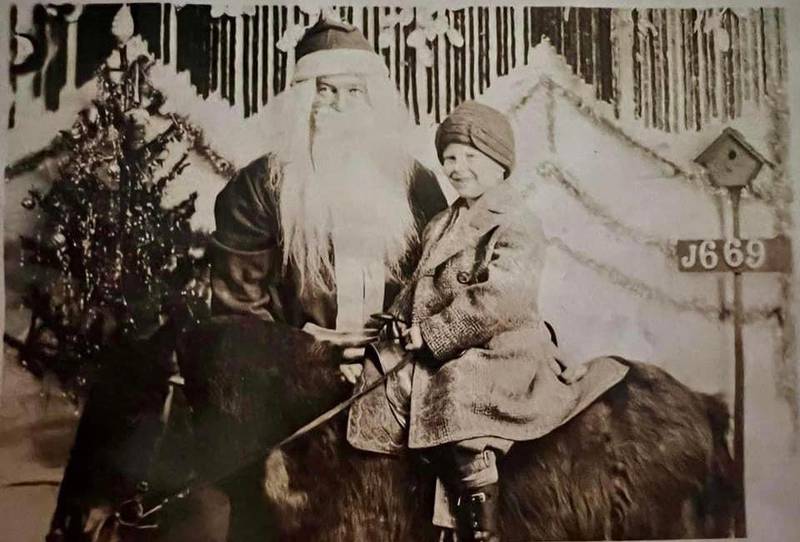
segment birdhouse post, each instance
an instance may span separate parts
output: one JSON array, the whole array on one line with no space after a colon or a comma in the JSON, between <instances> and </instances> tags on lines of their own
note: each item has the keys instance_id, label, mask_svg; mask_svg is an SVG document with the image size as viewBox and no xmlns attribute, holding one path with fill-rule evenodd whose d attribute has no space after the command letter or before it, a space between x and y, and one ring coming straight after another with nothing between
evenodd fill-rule
<instances>
[{"instance_id":1,"label":"birdhouse post","mask_svg":"<svg viewBox=\"0 0 800 542\"><path fill-rule=\"evenodd\" d=\"M773 166L769 161L748 144L739 132L727 127L718 138L696 158L695 162L703 166L714 184L727 189L731 197L733 229L732 238L720 239L678 240L677 247L679 270L685 272L734 272L733 306L735 383L734 388L734 454L735 480L739 494L739 501L735 514L735 537L746 537L746 521L744 487L744 389L745 372L742 336L743 314L742 289L742 273L747 272L788 272L790 268L790 247L788 239L781 237L766 239L742 239L740 228L740 205L742 190L750 185L764 165Z\"/></svg>"}]
</instances>

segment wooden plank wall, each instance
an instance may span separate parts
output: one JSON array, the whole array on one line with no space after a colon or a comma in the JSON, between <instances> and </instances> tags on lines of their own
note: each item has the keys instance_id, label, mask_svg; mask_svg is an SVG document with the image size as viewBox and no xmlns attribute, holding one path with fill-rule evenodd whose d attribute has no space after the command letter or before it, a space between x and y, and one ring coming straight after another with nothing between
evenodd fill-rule
<instances>
[{"instance_id":1,"label":"wooden plank wall","mask_svg":"<svg viewBox=\"0 0 800 542\"><path fill-rule=\"evenodd\" d=\"M692 9L683 10L641 9L631 13L633 25L633 106L636 117L642 119L645 125L669 131L697 130L713 119L725 121L739 117L748 101L758 106L776 85L780 87L786 78L786 52L783 33L785 21L782 9L759 8L746 10Z\"/></svg>"},{"instance_id":2,"label":"wooden plank wall","mask_svg":"<svg viewBox=\"0 0 800 542\"><path fill-rule=\"evenodd\" d=\"M564 24L564 8L527 8L474 6L455 10L443 10L437 13L464 36L464 47L455 47L441 34L429 43L433 53L433 66L427 67L418 62L415 50L406 45L406 38L415 28L415 24L393 27L389 48L381 49L378 44L382 18L401 11L400 7L340 7L340 18L359 27L378 53L383 56L392 78L417 120L428 116L437 122L461 101L477 97L498 77L505 75L513 68L527 63L531 49L544 36L549 37L559 52L567 51L573 58L572 66L590 83L597 79L598 97L612 102L610 30L611 9L572 9L572 25ZM178 70L185 69L186 65L181 63L181 50L187 51L187 62L193 62L193 81L202 95L217 91L233 105L239 101L245 116L253 114L275 94L284 89L290 77L292 58L275 46L289 25L308 23L309 16L295 6L260 6L254 15L211 19L209 6L184 6L178 13ZM237 64L231 51L241 48L244 60ZM583 33L583 39L564 39L565 35ZM199 36L194 28L209 28ZM241 71L241 82L237 81L237 71ZM162 10L171 11L167 4Z\"/></svg>"},{"instance_id":3,"label":"wooden plank wall","mask_svg":"<svg viewBox=\"0 0 800 542\"><path fill-rule=\"evenodd\" d=\"M532 48L546 36L575 72L596 89L596 97L612 104L618 116L638 119L645 125L667 131L695 130L714 119L729 120L741 115L746 103L761 104L773 84L782 84L786 75L783 10L773 8L741 10L652 9L618 10L597 8L478 6L438 11L464 38L464 47L456 47L442 34L430 42L434 64L425 67L405 41L416 25L394 26L389 48L381 49L378 44L382 19L401 10L397 7L343 7L338 8L341 18L358 26L384 59L395 84L418 121L439 121L461 101L477 97L496 80L529 61ZM209 5L131 4L136 32L144 37L153 56L181 71L187 71L200 96L216 95L228 101L244 118L255 114L290 82L294 58L276 46L286 29L296 24L307 24L310 16L295 6L259 5L248 13L212 17ZM46 100L47 109L57 109L62 87L85 84L114 47L109 28L119 4L86 5L78 18L75 52L68 51L67 26L56 8L11 6L10 21L13 30L20 9L33 9L37 35L48 36L46 51L22 69L12 68L12 86L21 74L34 70L33 97ZM73 58L77 66L66 66L65 58ZM620 88L620 82L633 88Z\"/></svg>"}]
</instances>

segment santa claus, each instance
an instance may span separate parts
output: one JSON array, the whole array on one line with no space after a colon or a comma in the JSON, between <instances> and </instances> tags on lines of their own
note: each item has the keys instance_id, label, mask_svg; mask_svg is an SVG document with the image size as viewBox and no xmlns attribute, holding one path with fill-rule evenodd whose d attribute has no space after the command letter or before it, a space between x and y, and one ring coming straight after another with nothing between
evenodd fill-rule
<instances>
[{"instance_id":1,"label":"santa claus","mask_svg":"<svg viewBox=\"0 0 800 542\"><path fill-rule=\"evenodd\" d=\"M415 161L407 148L413 123L389 77L385 64L356 27L323 19L307 31L296 47L297 60L291 87L278 97L266 119L271 123L271 152L247 166L222 191L216 200L213 269L213 308L216 313L242 313L299 327L319 338L343 345L345 358L356 362L376 330L369 316L388 307L406 275L415 267L419 233L429 219L447 205L434 175ZM359 365L341 366L345 376L352 381Z\"/></svg>"}]
</instances>

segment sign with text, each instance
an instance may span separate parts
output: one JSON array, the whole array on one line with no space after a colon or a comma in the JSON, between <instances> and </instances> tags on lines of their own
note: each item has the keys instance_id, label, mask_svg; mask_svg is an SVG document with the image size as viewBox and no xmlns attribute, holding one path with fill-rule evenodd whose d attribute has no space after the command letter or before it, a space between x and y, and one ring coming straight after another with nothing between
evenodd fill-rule
<instances>
[{"instance_id":1,"label":"sign with text","mask_svg":"<svg viewBox=\"0 0 800 542\"><path fill-rule=\"evenodd\" d=\"M685 272L787 272L791 270L791 249L789 239L784 236L766 239L718 239L678 240L677 251L679 270Z\"/></svg>"}]
</instances>

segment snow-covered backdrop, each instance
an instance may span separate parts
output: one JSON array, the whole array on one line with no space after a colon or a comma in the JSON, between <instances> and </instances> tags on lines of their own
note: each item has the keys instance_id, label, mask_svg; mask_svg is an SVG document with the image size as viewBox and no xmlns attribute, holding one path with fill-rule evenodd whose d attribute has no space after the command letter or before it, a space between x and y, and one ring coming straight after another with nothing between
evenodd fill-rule
<instances>
[{"instance_id":1,"label":"snow-covered backdrop","mask_svg":"<svg viewBox=\"0 0 800 542\"><path fill-rule=\"evenodd\" d=\"M786 235L798 240L797 218L789 213L792 183L787 174L789 110L785 97L787 65L783 34L786 25L781 10L601 10L494 11L479 12L446 11L467 42L464 53L443 39L430 43L432 54L441 48L452 62L465 62L458 75L440 55L428 69L409 62L417 54L398 38L384 51L391 68L404 70L398 84L420 116L418 158L432 169L438 170L432 146L436 119L463 98L475 97L508 111L516 127L519 165L514 179L530 188L530 204L543 222L551 243L540 300L545 317L555 325L563 348L573 362L609 352L656 363L695 389L721 394L733 405L732 277L727 274L680 273L674 251L676 239L717 238L732 235L731 205L727 195L713 187L693 159L730 125L775 165L763 169L742 203L742 237ZM747 499L751 533L768 532L774 517L793 517L791 503L770 493L788 473L798 473L797 318L791 311L800 259L795 249L794 276L754 273L744 276ZM207 145L238 167L265 151L261 131L267 119L256 110L244 111L245 78L237 66L259 69L240 48L226 49L227 63L215 65L215 78L199 84L197 70L175 67L179 54L176 16L171 31L160 25L159 46L140 40L142 50L157 50L162 63L154 69L154 84L169 98L166 107L188 117L204 134ZM68 83L59 88L57 109L32 94L42 70L15 76L14 127L8 131L9 164L46 146L59 129L66 129L95 93L90 78L77 85L68 47L64 50ZM7 329L11 334L23 334L27 323L16 287L25 277L18 263L18 235L33 228L33 216L19 205L30 187L51 182L55 163L49 160L5 183L5 253ZM175 202L195 190L200 191L195 226L213 230L213 201L225 181L206 158L193 152L190 166L172 188ZM493 52L504 41L497 36L498 14L508 22L507 35L524 32L502 55L481 56L470 49L470 24L484 24L493 30L476 46ZM212 44L214 20L232 43L242 43L245 23L254 31L253 11L210 16ZM380 37L370 11L361 16L377 46ZM68 22L62 35L51 39L76 42L78 29ZM445 91L458 76L467 82L456 93ZM413 32L399 20L391 32ZM257 16L273 15L275 10L260 8ZM52 49L43 66L57 57ZM593 37L608 43L597 49ZM269 39L280 40L270 25ZM18 9L19 25L28 16ZM473 60L478 71L469 76Z\"/></svg>"}]
</instances>

